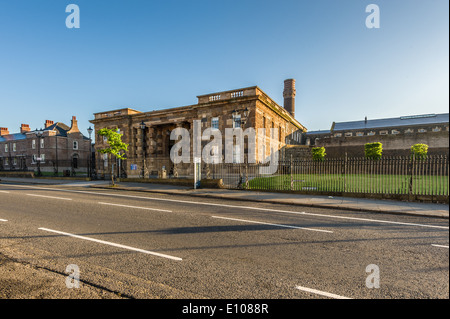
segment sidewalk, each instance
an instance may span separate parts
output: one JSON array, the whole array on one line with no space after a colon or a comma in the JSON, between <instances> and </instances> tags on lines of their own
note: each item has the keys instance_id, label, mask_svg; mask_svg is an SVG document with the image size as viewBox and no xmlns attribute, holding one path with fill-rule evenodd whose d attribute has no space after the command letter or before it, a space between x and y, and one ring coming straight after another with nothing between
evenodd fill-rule
<instances>
[{"instance_id":1,"label":"sidewalk","mask_svg":"<svg viewBox=\"0 0 450 319\"><path fill-rule=\"evenodd\" d=\"M0 183L26 183L50 185L59 185L63 187L79 186L106 189L115 190L122 190L179 195L244 201L255 202L261 202L279 204L286 204L292 206L308 207L329 208L344 210L359 211L365 211L381 213L402 214L419 216L436 217L449 219L449 205L444 204L409 202L376 199L304 195L298 194L253 191L221 189L199 189L195 190L188 187L160 184L140 183L122 182L117 184L115 188L110 187L109 181L94 181L90 182L59 180L41 179L13 178L1 178Z\"/></svg>"}]
</instances>

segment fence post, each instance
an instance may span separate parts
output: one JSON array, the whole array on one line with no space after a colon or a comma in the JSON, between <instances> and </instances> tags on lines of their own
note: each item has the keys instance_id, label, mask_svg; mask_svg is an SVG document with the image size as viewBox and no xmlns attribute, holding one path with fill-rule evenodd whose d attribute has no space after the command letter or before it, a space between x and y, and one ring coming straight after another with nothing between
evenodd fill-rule
<instances>
[{"instance_id":1,"label":"fence post","mask_svg":"<svg viewBox=\"0 0 450 319\"><path fill-rule=\"evenodd\" d=\"M293 171L293 156L291 153L290 160L290 189L291 191L294 190L294 183L292 169Z\"/></svg>"},{"instance_id":2,"label":"fence post","mask_svg":"<svg viewBox=\"0 0 450 319\"><path fill-rule=\"evenodd\" d=\"M415 161L415 157L413 154L409 162L409 172L408 172L410 176L409 177L408 197L408 201L412 201L413 191L413 181Z\"/></svg>"}]
</instances>

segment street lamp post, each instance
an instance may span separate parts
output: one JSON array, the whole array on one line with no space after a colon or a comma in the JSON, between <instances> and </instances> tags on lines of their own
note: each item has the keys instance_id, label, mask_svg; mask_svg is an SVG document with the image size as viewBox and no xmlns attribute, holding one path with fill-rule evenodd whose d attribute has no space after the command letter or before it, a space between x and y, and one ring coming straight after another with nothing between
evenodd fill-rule
<instances>
[{"instance_id":1,"label":"street lamp post","mask_svg":"<svg viewBox=\"0 0 450 319\"><path fill-rule=\"evenodd\" d=\"M249 111L247 107L243 110L243 117L240 118L240 127L243 131L245 128L245 124L246 126ZM243 179L244 179L242 171L242 167L243 166L239 165L239 177L238 188L242 188L243 184ZM235 109L235 110L232 111L233 117L236 117L238 114L239 116L239 111ZM245 153L245 145L244 148L244 158L244 164L246 164L247 160L246 162L247 157ZM248 181L246 181L246 188L248 185Z\"/></svg>"},{"instance_id":2,"label":"street lamp post","mask_svg":"<svg viewBox=\"0 0 450 319\"><path fill-rule=\"evenodd\" d=\"M144 121L142 121L140 125L140 127L142 131L142 153L143 157L142 174L142 178L145 178L145 168L146 150L146 144L145 135L146 127L147 127Z\"/></svg>"},{"instance_id":3,"label":"street lamp post","mask_svg":"<svg viewBox=\"0 0 450 319\"><path fill-rule=\"evenodd\" d=\"M93 130L90 126L87 130L89 135L89 157L88 166L89 164L88 171L88 177L91 178L92 178L92 141L91 137Z\"/></svg>"},{"instance_id":4,"label":"street lamp post","mask_svg":"<svg viewBox=\"0 0 450 319\"><path fill-rule=\"evenodd\" d=\"M41 138L43 135L43 130L41 129L36 129L35 132L36 136L38 139L38 146L37 144L38 150L38 157L37 159L38 171L37 175L39 176L43 175L41 173L41 169L40 164L41 160L40 156L41 157L40 151L41 147Z\"/></svg>"}]
</instances>

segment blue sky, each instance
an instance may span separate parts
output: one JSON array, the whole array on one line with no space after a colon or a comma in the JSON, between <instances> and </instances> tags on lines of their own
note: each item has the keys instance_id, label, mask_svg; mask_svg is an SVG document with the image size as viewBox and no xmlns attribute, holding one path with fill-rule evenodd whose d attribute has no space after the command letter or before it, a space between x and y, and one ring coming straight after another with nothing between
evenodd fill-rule
<instances>
[{"instance_id":1,"label":"blue sky","mask_svg":"<svg viewBox=\"0 0 450 319\"><path fill-rule=\"evenodd\" d=\"M317 0L313 1L287 0L274 1L256 0L199 1L105 0L0 0L0 126L9 128L10 132L17 132L22 122L34 128L42 127L46 119L70 124L71 116L76 115L84 134L94 113L124 107L145 111L195 104L197 95L257 85L282 106L283 79L296 78L296 118L310 130L329 129L333 121L345 121L419 114L449 112L449 0ZM80 9L80 29L68 29L65 24L67 4L76 3ZM380 7L380 29L367 29L365 7L373 3Z\"/></svg>"}]
</instances>

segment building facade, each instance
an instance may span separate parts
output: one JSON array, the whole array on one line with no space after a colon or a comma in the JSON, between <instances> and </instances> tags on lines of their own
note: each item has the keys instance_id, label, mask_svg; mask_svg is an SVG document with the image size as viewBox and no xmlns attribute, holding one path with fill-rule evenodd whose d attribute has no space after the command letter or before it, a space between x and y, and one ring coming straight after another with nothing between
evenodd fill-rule
<instances>
[{"instance_id":1,"label":"building facade","mask_svg":"<svg viewBox=\"0 0 450 319\"><path fill-rule=\"evenodd\" d=\"M307 145L325 147L328 157L339 157L345 155L357 157L364 156L364 146L366 143L381 142L383 145L383 154L389 156L408 156L411 152L411 146L415 144L427 144L429 147L428 154L433 155L448 155L449 151L449 113L443 113L439 114L428 114L405 116L394 118L389 118L369 120L367 118L360 121L338 122L333 122L330 130L322 131L312 131L304 134L304 140Z\"/></svg>"},{"instance_id":2,"label":"building facade","mask_svg":"<svg viewBox=\"0 0 450 319\"><path fill-rule=\"evenodd\" d=\"M33 171L36 173L41 172L42 175L63 175L70 176L87 174L89 166L91 144L90 140L79 131L75 115L72 119L70 127L61 122L45 121L45 125L40 135L38 130L31 130L28 124L22 124L19 133L10 133L8 128L0 128L0 171Z\"/></svg>"},{"instance_id":3,"label":"building facade","mask_svg":"<svg viewBox=\"0 0 450 319\"><path fill-rule=\"evenodd\" d=\"M270 139L276 136L280 148L287 144L301 144L302 133L306 132L306 128L295 119L293 115L295 108L295 80L291 79L285 81L285 88L283 93L285 104L289 106L289 110L279 105L257 86L197 96L198 104L148 112L142 112L128 108L103 112L94 114L94 119L90 121L94 125L96 137L95 150L107 147L107 141L98 136L98 131L103 128L117 129L123 135L122 140L129 145L126 155L127 160L119 162L112 162L108 156L97 156L96 165L97 173L101 175L108 175L113 163L120 176L134 177L156 175L163 167L168 171L173 170L174 166L169 157L170 151L177 141L171 140L170 135L175 128L183 128L187 130L192 138L194 129L198 123L202 132L208 128L217 129L224 137L226 128L252 128L257 129L265 128L264 147L253 155L258 158L268 156L270 152ZM243 153L248 155L249 143L246 138ZM235 154L243 151L235 149ZM202 146L209 142L203 141ZM274 136L269 135L277 132Z\"/></svg>"}]
</instances>

